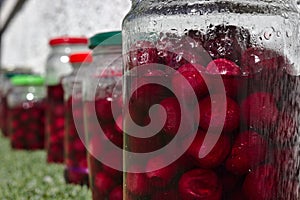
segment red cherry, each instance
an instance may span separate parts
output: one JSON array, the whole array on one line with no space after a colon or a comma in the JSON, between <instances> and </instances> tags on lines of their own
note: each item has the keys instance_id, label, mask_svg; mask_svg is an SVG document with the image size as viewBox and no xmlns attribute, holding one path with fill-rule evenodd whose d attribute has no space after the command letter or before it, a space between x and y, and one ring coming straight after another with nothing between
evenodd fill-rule
<instances>
[{"instance_id":1,"label":"red cherry","mask_svg":"<svg viewBox=\"0 0 300 200\"><path fill-rule=\"evenodd\" d=\"M122 163L123 159L122 160L122 155L115 153L117 152L112 151L111 152L107 152L103 158L104 160L109 159L110 159L113 165L114 166L118 167L122 167ZM122 181L122 175L123 175L122 171L120 171L116 169L110 167L104 164L102 164L102 169L104 172L112 177L118 182Z\"/></svg>"},{"instance_id":2,"label":"red cherry","mask_svg":"<svg viewBox=\"0 0 300 200\"><path fill-rule=\"evenodd\" d=\"M243 191L247 198L247 199L252 200L269 200L276 199L276 192L277 194L276 187L277 189L276 182L276 173L274 169L271 165L264 165L259 167L252 172L251 172L247 175L243 185Z\"/></svg>"},{"instance_id":3,"label":"red cherry","mask_svg":"<svg viewBox=\"0 0 300 200\"><path fill-rule=\"evenodd\" d=\"M96 174L94 182L94 186L96 187L97 192L103 195L108 195L110 192L116 185L115 181L109 176L106 173L100 172Z\"/></svg>"},{"instance_id":4,"label":"red cherry","mask_svg":"<svg viewBox=\"0 0 300 200\"><path fill-rule=\"evenodd\" d=\"M228 97L226 97L226 104L225 104L223 95L211 95L212 98L208 97L207 97L199 102L200 114L200 120L199 124L202 129L207 130L209 126L214 127L223 127L223 132L226 133L230 133L237 129L239 125L240 116L239 111L239 107L237 103L235 101ZM225 105L226 107L225 114L225 119L224 123L221 123L221 119L223 118L222 113L218 113L218 111L224 109ZM215 109L215 113L213 114L211 109ZM213 103L210 99L214 99ZM199 112L195 112L196 115Z\"/></svg>"},{"instance_id":5,"label":"red cherry","mask_svg":"<svg viewBox=\"0 0 300 200\"><path fill-rule=\"evenodd\" d=\"M92 155L96 157L101 155L103 150L103 146L101 145L102 143L102 139L99 134L94 134L89 141L89 145L88 149L91 154Z\"/></svg>"},{"instance_id":6,"label":"red cherry","mask_svg":"<svg viewBox=\"0 0 300 200\"><path fill-rule=\"evenodd\" d=\"M236 139L233 146L230 154L226 162L226 169L232 173L235 174L240 175L244 174L248 172L254 168L260 163L266 159L267 142L266 142L264 138L257 133L253 131L246 131L244 132L239 134Z\"/></svg>"},{"instance_id":7,"label":"red cherry","mask_svg":"<svg viewBox=\"0 0 300 200\"><path fill-rule=\"evenodd\" d=\"M229 154L231 146L229 136L225 134L221 134L219 139L217 140L216 144L210 144L210 142L203 144L204 139L206 135L206 133L200 130L197 133L196 137L191 145L187 151L187 152L193 159L194 163L198 166L202 168L214 168L220 165L225 159L228 154ZM203 158L199 158L199 154L200 150L204 150L205 153L210 146L208 145L214 145L211 151L207 153L207 155Z\"/></svg>"},{"instance_id":8,"label":"red cherry","mask_svg":"<svg viewBox=\"0 0 300 200\"><path fill-rule=\"evenodd\" d=\"M110 192L109 196L109 200L123 200L123 188L121 185L116 187Z\"/></svg>"},{"instance_id":9,"label":"red cherry","mask_svg":"<svg viewBox=\"0 0 300 200\"><path fill-rule=\"evenodd\" d=\"M247 74L251 75L255 74L264 70L278 70L278 69L283 67L282 65L284 62L284 58L274 51L269 49L265 49L260 47L252 47L250 48L249 48L242 54L241 63L243 69L243 73L249 75Z\"/></svg>"},{"instance_id":10,"label":"red cherry","mask_svg":"<svg viewBox=\"0 0 300 200\"><path fill-rule=\"evenodd\" d=\"M113 116L111 108L111 100L113 100L109 97L106 98L98 99L95 101L95 106L97 117L101 120L100 122L104 121L107 122L113 120Z\"/></svg>"},{"instance_id":11,"label":"red cherry","mask_svg":"<svg viewBox=\"0 0 300 200\"><path fill-rule=\"evenodd\" d=\"M114 123L113 124L109 124L105 125L102 126L102 129L107 138L116 145L121 148L122 148L123 144L123 137L122 133L121 133L115 129L116 127Z\"/></svg>"},{"instance_id":12,"label":"red cherry","mask_svg":"<svg viewBox=\"0 0 300 200\"><path fill-rule=\"evenodd\" d=\"M147 171L150 171L146 173L148 178L149 178L151 185L158 188L162 188L167 186L173 179L177 174L178 172L178 166L175 164L174 163L160 169L153 171L151 170L156 167L158 166L156 165L162 165L160 164L166 165L165 160L161 157L156 157L148 161L146 168Z\"/></svg>"},{"instance_id":13,"label":"red cherry","mask_svg":"<svg viewBox=\"0 0 300 200\"><path fill-rule=\"evenodd\" d=\"M133 137L135 136L126 135L127 141L128 150L132 152L139 153L143 153L152 152L157 150L163 147L165 143L164 138L165 133L159 133L153 136L148 138Z\"/></svg>"},{"instance_id":14,"label":"red cherry","mask_svg":"<svg viewBox=\"0 0 300 200\"><path fill-rule=\"evenodd\" d=\"M274 97L270 94L268 93L259 92L249 95L241 104L241 116L243 121L251 127L257 129L261 129L265 128L269 129L274 126L277 122L278 116L278 111Z\"/></svg>"},{"instance_id":15,"label":"red cherry","mask_svg":"<svg viewBox=\"0 0 300 200\"><path fill-rule=\"evenodd\" d=\"M202 97L208 94L208 89L206 84L205 81L202 76L205 75L202 73L206 72L206 70L202 65L196 64L186 64L184 65L183 65L179 68L177 73L175 73L172 80L172 84L174 91L176 94L180 94L180 97L187 101L188 102L192 99L193 91L190 90L190 88L191 86L198 98ZM181 76L182 76L187 80L190 85L190 87L185 84L182 79Z\"/></svg>"},{"instance_id":16,"label":"red cherry","mask_svg":"<svg viewBox=\"0 0 300 200\"><path fill-rule=\"evenodd\" d=\"M130 47L130 51L128 55L128 69L132 69L134 67L147 64L156 63L158 62L157 49L156 49L154 44L148 41L138 41L138 42L134 44Z\"/></svg>"},{"instance_id":17,"label":"red cherry","mask_svg":"<svg viewBox=\"0 0 300 200\"><path fill-rule=\"evenodd\" d=\"M234 62L224 59L220 58L212 61L208 64L206 69L208 73L218 75L222 75L237 76L241 75L241 70Z\"/></svg>"},{"instance_id":18,"label":"red cherry","mask_svg":"<svg viewBox=\"0 0 300 200\"><path fill-rule=\"evenodd\" d=\"M178 185L180 194L182 200L219 200L221 199L222 191L222 186L217 176L213 171L209 170L200 169L196 169L187 172L183 174L179 181Z\"/></svg>"},{"instance_id":19,"label":"red cherry","mask_svg":"<svg viewBox=\"0 0 300 200\"><path fill-rule=\"evenodd\" d=\"M167 113L167 119L163 128L163 131L167 134L171 135L175 135L177 133L181 120L181 114L180 107L179 103L176 98L175 98L169 97L171 98L167 98L160 102L160 105L164 107L164 111L162 111ZM157 116L161 116L161 114L162 113L158 112Z\"/></svg>"},{"instance_id":20,"label":"red cherry","mask_svg":"<svg viewBox=\"0 0 300 200\"><path fill-rule=\"evenodd\" d=\"M153 104L157 104L162 100L169 95L170 92L164 87L160 85L156 84L145 84L135 90L130 98L129 103L129 112L132 118L135 122L136 123L140 125L144 125L145 119L145 117L148 113L149 109ZM143 82L143 78L138 80L139 81Z\"/></svg>"},{"instance_id":21,"label":"red cherry","mask_svg":"<svg viewBox=\"0 0 300 200\"><path fill-rule=\"evenodd\" d=\"M145 173L127 173L126 178L126 186L128 190L132 193L136 195L146 195L150 194L150 183Z\"/></svg>"}]
</instances>

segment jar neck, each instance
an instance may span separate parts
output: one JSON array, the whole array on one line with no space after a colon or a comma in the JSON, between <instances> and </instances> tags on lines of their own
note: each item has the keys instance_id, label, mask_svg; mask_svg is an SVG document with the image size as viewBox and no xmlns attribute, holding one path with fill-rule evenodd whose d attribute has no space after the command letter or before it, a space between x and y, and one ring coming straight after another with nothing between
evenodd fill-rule
<instances>
[{"instance_id":1,"label":"jar neck","mask_svg":"<svg viewBox=\"0 0 300 200\"><path fill-rule=\"evenodd\" d=\"M74 51L79 51L85 49L83 48L87 48L87 45L81 44L69 45L71 44L68 44L64 45L60 45L52 46L52 51L58 53L66 53L68 54Z\"/></svg>"}]
</instances>

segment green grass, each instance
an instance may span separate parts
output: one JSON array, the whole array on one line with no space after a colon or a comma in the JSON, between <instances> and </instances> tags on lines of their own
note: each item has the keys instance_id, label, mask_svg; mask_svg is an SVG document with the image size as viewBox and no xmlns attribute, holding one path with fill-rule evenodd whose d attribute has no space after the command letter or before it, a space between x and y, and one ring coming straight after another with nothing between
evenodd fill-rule
<instances>
[{"instance_id":1,"label":"green grass","mask_svg":"<svg viewBox=\"0 0 300 200\"><path fill-rule=\"evenodd\" d=\"M10 148L9 140L0 136L0 200L74 200L91 200L91 194L87 187L83 187L74 185L66 184L63 177L63 172L64 166L55 164L50 165L46 163L46 153L43 151L27 152L29 151L15 151Z\"/></svg>"}]
</instances>

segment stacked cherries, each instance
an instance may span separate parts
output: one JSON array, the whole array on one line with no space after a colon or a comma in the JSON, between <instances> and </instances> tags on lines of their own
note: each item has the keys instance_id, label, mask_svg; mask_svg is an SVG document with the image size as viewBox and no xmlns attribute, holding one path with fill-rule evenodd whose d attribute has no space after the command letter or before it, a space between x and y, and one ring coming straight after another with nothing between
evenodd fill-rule
<instances>
[{"instance_id":1,"label":"stacked cherries","mask_svg":"<svg viewBox=\"0 0 300 200\"><path fill-rule=\"evenodd\" d=\"M47 162L62 163L64 162L64 123L65 123L64 119L65 115L64 102L64 93L63 88L61 83L57 85L49 86L47 88L47 104L46 121L47 119L46 126L46 133L47 137L46 142L47 148Z\"/></svg>"},{"instance_id":2,"label":"stacked cherries","mask_svg":"<svg viewBox=\"0 0 300 200\"><path fill-rule=\"evenodd\" d=\"M11 143L12 148L17 149L22 149L31 150L42 149L44 148L45 128L44 124L45 120L45 102L42 101L38 102L25 102L8 110L9 114L9 132Z\"/></svg>"},{"instance_id":3,"label":"stacked cherries","mask_svg":"<svg viewBox=\"0 0 300 200\"><path fill-rule=\"evenodd\" d=\"M88 156L90 183L92 191L93 199L122 200L123 198L122 179L122 171L119 171L99 161L99 158L111 160L116 166L122 166L122 155L116 153L108 147L109 144L117 146L121 150L123 146L122 119L122 103L121 95L113 95L112 90L116 84L116 77L112 76L107 76L102 73L102 77L94 79L95 83L99 82L96 91L96 97L94 101L84 101L85 125L89 151ZM114 120L112 109L112 105L115 109L117 117Z\"/></svg>"},{"instance_id":4,"label":"stacked cherries","mask_svg":"<svg viewBox=\"0 0 300 200\"><path fill-rule=\"evenodd\" d=\"M82 100L82 87L84 79L85 73L89 67L87 65L92 62L92 58L89 52L83 52L81 53L74 53L69 56L70 60L68 61L72 64L73 72L69 75L64 77L62 81L64 89L65 109L65 141L64 145L65 149L65 179L67 183L82 184L88 184L88 177L87 154L86 149L83 143L85 139L84 134L83 101ZM80 67L81 69L80 73L78 73Z\"/></svg>"},{"instance_id":5,"label":"stacked cherries","mask_svg":"<svg viewBox=\"0 0 300 200\"><path fill-rule=\"evenodd\" d=\"M192 133L196 131L196 135L191 144L179 159L163 168L153 171L149 170L165 162L160 156L149 160L144 169L146 173L126 173L125 179L126 199L143 199L150 200L163 199L202 200L235 200L239 199L256 200L296 200L299 196L299 149L299 131L300 123L297 119L299 108L299 76L290 76L285 69L291 67L286 57L280 52L259 46L250 42L250 34L248 30L230 25L218 25L204 32L193 30L188 31L183 37L171 34L161 34L157 41L138 41L132 45L126 58L126 71L135 69L137 73L130 73L125 80L125 84L133 88L132 95L127 97L130 116L124 117L125 127L129 117L137 124L141 126L146 126L154 119L163 116L161 112L151 112L152 119L149 115L149 108L155 104L160 104L165 110L167 117L162 130L153 137L145 139L136 139L126 136L125 149L132 152L142 153L154 151L168 144L177 133L181 118L190 125L184 129L186 133L178 142L178 148L184 148ZM162 79L171 85L171 89L153 83L144 85L136 89L133 84L157 79ZM145 67L157 63L167 66L166 70L152 70ZM205 140L208 134L213 138L218 138L215 144ZM199 156L200 150L207 153L204 157ZM181 75L187 80L189 85L182 81ZM192 101L192 95L196 95L197 102ZM181 105L176 97L180 98L184 105ZM175 97L174 93L179 94Z\"/></svg>"},{"instance_id":6,"label":"stacked cherries","mask_svg":"<svg viewBox=\"0 0 300 200\"><path fill-rule=\"evenodd\" d=\"M68 183L83 184L88 184L88 171L87 162L86 149L79 135L84 133L83 121L83 109L82 98L78 97L73 97L71 96L66 103L66 116L65 121L66 119L66 124L65 131L66 129L65 142L65 162L66 166L65 173L66 180Z\"/></svg>"},{"instance_id":7,"label":"stacked cherries","mask_svg":"<svg viewBox=\"0 0 300 200\"><path fill-rule=\"evenodd\" d=\"M7 103L7 99L5 95L3 94L2 93L0 98L1 98L0 102L1 100L0 109L0 128L3 135L7 137L8 136L9 136L8 132L7 113L8 108Z\"/></svg>"}]
</instances>

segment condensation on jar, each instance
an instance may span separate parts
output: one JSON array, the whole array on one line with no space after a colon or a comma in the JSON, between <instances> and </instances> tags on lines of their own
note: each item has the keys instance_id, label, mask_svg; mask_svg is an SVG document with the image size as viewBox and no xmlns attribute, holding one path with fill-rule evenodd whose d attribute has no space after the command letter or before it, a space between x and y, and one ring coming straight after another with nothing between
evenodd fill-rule
<instances>
[{"instance_id":1,"label":"condensation on jar","mask_svg":"<svg viewBox=\"0 0 300 200\"><path fill-rule=\"evenodd\" d=\"M47 162L54 163L64 163L64 113L65 115L64 106L64 96L63 89L61 81L62 77L67 75L72 72L72 67L69 61L69 54L78 52L87 51L87 38L83 37L60 37L58 38L54 38L49 41L49 45L51 46L51 51L48 57L46 65L46 76L45 83L47 87L47 93L46 126L46 138L47 158Z\"/></svg>"},{"instance_id":2,"label":"condensation on jar","mask_svg":"<svg viewBox=\"0 0 300 200\"><path fill-rule=\"evenodd\" d=\"M44 85L44 80L42 77L35 75L18 75L10 79L12 88L7 97L8 109L8 128L11 145L13 149L19 149L32 150L43 149L45 142L45 99L46 93Z\"/></svg>"},{"instance_id":3,"label":"condensation on jar","mask_svg":"<svg viewBox=\"0 0 300 200\"><path fill-rule=\"evenodd\" d=\"M82 93L83 82L87 75L88 68L92 61L92 57L90 52L81 52L69 55L69 61L72 65L74 71L69 75L65 76L62 80L64 90L65 112L65 135L64 140L65 172L64 170L65 181L68 183L79 184L83 185L84 184L88 185L88 176L87 155L86 148L84 144L85 139L84 130L83 108L83 104Z\"/></svg>"},{"instance_id":4,"label":"condensation on jar","mask_svg":"<svg viewBox=\"0 0 300 200\"><path fill-rule=\"evenodd\" d=\"M84 102L84 109L85 129L88 152L88 163L90 180L90 184L93 200L104 199L122 199L123 194L122 185L122 172L117 166L122 167L122 154L123 138L121 124L122 126L122 76L121 31L101 33L97 34L89 39L89 46L93 51L93 62L89 77L84 82L83 94ZM109 147L112 146L119 150L117 151Z\"/></svg>"},{"instance_id":5,"label":"condensation on jar","mask_svg":"<svg viewBox=\"0 0 300 200\"><path fill-rule=\"evenodd\" d=\"M124 113L125 141L124 165L125 172L124 176L125 200L142 199L223 200L248 199L252 200L299 199L299 182L300 104L299 15L291 1L244 1L240 0L226 1L161 1L133 0L131 10L123 20L124 83L126 87L124 97ZM131 128L133 123L139 127Z\"/></svg>"}]
</instances>

